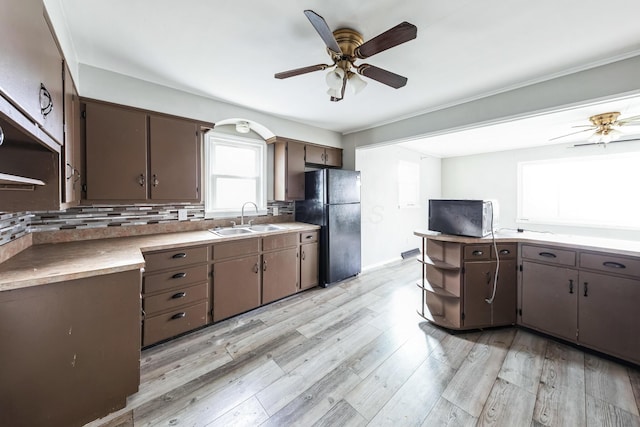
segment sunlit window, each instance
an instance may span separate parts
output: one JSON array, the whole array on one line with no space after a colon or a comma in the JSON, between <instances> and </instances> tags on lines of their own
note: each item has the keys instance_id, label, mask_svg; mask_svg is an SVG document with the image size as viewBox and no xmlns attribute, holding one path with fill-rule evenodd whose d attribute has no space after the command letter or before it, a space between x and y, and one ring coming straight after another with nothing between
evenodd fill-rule
<instances>
[{"instance_id":1,"label":"sunlit window","mask_svg":"<svg viewBox=\"0 0 640 427\"><path fill-rule=\"evenodd\" d=\"M518 163L518 217L520 222L640 229L640 199L637 195L637 186L640 181L640 152L634 153L594 156Z\"/></svg>"},{"instance_id":2,"label":"sunlit window","mask_svg":"<svg viewBox=\"0 0 640 427\"><path fill-rule=\"evenodd\" d=\"M266 147L263 141L235 137L222 134L210 133L207 137L205 148L205 161L206 167L205 208L208 217L223 217L239 215L242 205L247 202L254 202L258 207L259 213L266 214L266 181L265 177L266 165ZM245 212L255 215L255 209L249 206Z\"/></svg>"},{"instance_id":3,"label":"sunlit window","mask_svg":"<svg viewBox=\"0 0 640 427\"><path fill-rule=\"evenodd\" d=\"M418 163L411 162L400 160L398 163L398 204L400 208L415 207L419 207L420 186L420 167Z\"/></svg>"}]
</instances>

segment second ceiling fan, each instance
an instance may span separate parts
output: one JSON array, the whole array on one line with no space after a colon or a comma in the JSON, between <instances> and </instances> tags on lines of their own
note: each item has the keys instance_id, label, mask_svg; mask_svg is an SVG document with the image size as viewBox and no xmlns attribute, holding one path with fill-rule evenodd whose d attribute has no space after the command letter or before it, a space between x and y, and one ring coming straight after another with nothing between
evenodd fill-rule
<instances>
[{"instance_id":1,"label":"second ceiling fan","mask_svg":"<svg viewBox=\"0 0 640 427\"><path fill-rule=\"evenodd\" d=\"M417 38L417 27L407 22L403 22L366 42L360 33L354 30L346 28L338 29L332 32L323 18L312 10L304 10L305 14L324 42L333 64L319 64L277 73L274 78L283 79L334 67L326 77L329 88L328 93L332 102L343 99L347 81L356 93L367 85L358 75L358 74L372 79L396 89L405 86L407 82L407 78L375 66L368 64L355 65L355 61L359 59L365 59L383 51L411 40Z\"/></svg>"}]
</instances>

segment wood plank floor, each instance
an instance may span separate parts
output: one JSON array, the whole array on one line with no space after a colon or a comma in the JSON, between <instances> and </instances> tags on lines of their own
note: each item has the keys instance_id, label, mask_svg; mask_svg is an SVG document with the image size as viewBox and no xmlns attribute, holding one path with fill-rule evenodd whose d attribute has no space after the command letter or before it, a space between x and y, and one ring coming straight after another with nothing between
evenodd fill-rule
<instances>
[{"instance_id":1,"label":"wood plank floor","mask_svg":"<svg viewBox=\"0 0 640 427\"><path fill-rule=\"evenodd\" d=\"M405 261L368 272L332 288L317 288L236 317L142 352L140 392L130 397L126 408L88 426L363 426L391 425L396 426L640 426L640 371L517 328L501 328L453 335L424 321L415 312L420 300L420 291L415 285L421 271L414 261Z\"/></svg>"}]
</instances>

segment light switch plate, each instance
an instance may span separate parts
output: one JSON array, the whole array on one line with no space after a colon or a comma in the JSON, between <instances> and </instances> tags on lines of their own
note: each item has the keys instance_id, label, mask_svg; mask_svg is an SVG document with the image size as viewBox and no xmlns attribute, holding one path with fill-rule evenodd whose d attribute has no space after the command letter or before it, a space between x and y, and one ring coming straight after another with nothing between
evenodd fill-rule
<instances>
[{"instance_id":1,"label":"light switch plate","mask_svg":"<svg viewBox=\"0 0 640 427\"><path fill-rule=\"evenodd\" d=\"M178 220L181 221L186 221L187 219L187 209L178 209Z\"/></svg>"}]
</instances>

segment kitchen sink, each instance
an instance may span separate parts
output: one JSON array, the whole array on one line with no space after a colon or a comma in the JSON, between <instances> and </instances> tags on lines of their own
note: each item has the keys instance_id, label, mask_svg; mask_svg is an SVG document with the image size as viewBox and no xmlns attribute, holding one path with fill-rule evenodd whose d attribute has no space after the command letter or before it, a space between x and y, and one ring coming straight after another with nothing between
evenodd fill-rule
<instances>
[{"instance_id":1,"label":"kitchen sink","mask_svg":"<svg viewBox=\"0 0 640 427\"><path fill-rule=\"evenodd\" d=\"M255 232L247 228L222 228L217 230L215 229L208 230L220 236L231 236L249 234L253 234L251 233Z\"/></svg>"},{"instance_id":2,"label":"kitchen sink","mask_svg":"<svg viewBox=\"0 0 640 427\"><path fill-rule=\"evenodd\" d=\"M249 227L250 230L257 232L264 232L282 230L285 228L283 227L271 224L257 224Z\"/></svg>"}]
</instances>

